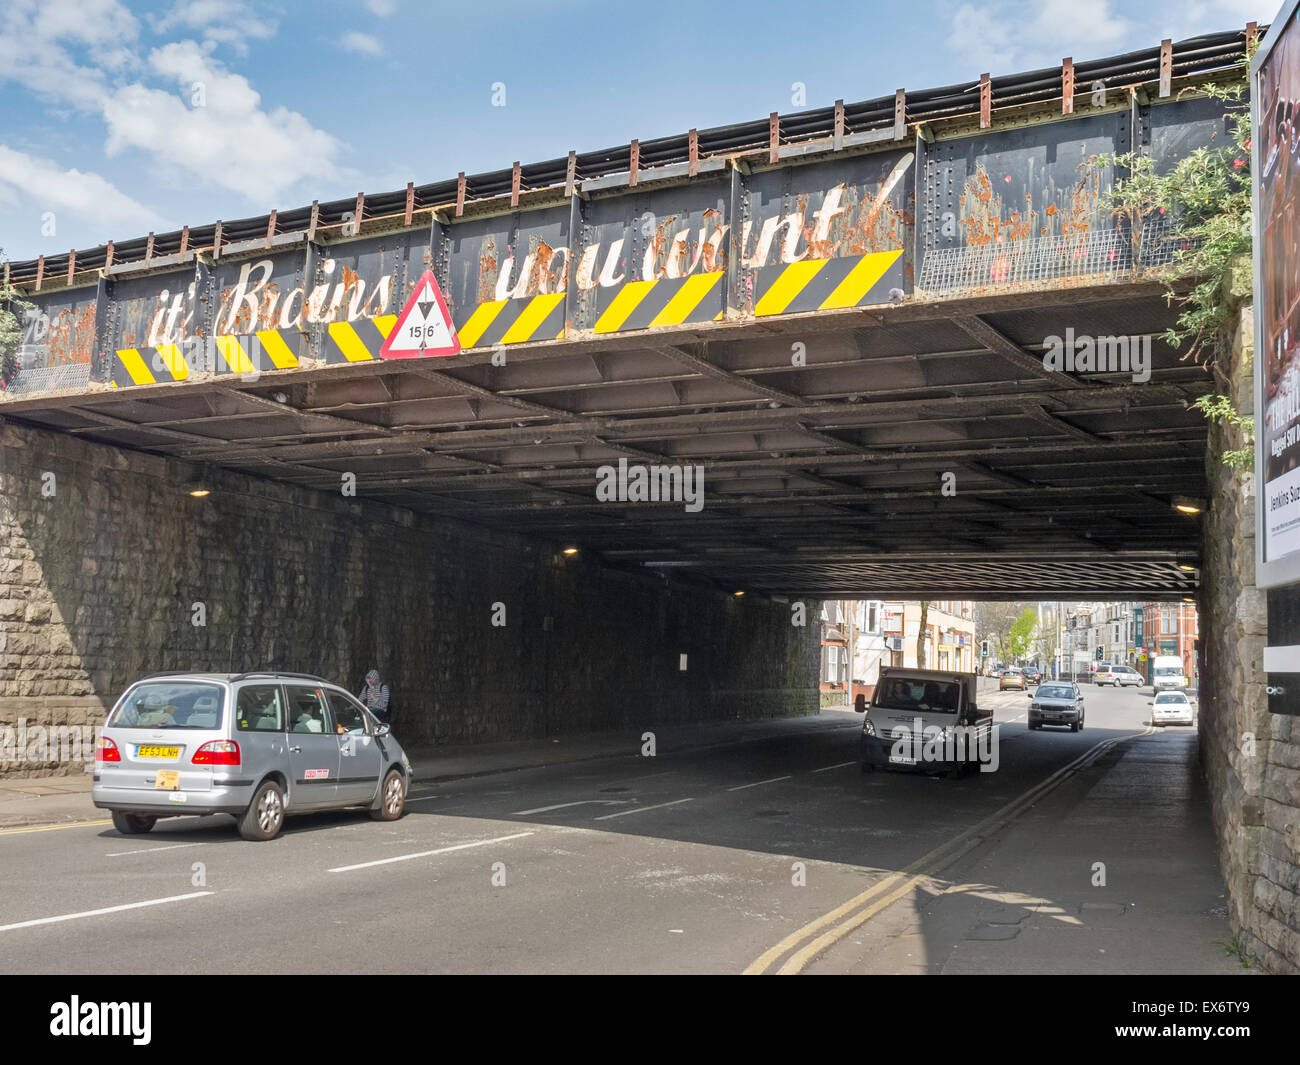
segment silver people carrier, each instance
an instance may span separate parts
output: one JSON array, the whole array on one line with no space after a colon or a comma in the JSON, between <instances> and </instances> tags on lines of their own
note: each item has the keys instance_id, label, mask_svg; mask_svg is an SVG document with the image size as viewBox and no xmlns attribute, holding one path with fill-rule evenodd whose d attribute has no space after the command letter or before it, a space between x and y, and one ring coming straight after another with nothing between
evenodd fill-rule
<instances>
[{"instance_id":1,"label":"silver people carrier","mask_svg":"<svg viewBox=\"0 0 1300 1065\"><path fill-rule=\"evenodd\" d=\"M354 806L367 807L375 820L394 820L402 815L411 775L410 763L386 724L379 724L351 694L321 678L297 673L260 672L236 674L173 673L148 676L129 687L109 715L97 751L92 797L95 807L111 810L114 825L120 833L145 833L162 817L224 813L235 816L245 840L270 840L280 832L286 814Z\"/></svg>"}]
</instances>

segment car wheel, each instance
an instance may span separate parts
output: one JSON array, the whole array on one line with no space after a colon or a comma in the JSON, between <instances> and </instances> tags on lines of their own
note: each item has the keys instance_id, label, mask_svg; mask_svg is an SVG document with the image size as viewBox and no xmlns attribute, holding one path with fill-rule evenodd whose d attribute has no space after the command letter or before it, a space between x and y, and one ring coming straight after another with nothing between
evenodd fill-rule
<instances>
[{"instance_id":1,"label":"car wheel","mask_svg":"<svg viewBox=\"0 0 1300 1065\"><path fill-rule=\"evenodd\" d=\"M381 789L378 808L372 807L370 813L371 819L383 821L395 821L401 817L404 809L406 791L405 780L400 770L391 769L385 777Z\"/></svg>"},{"instance_id":2,"label":"car wheel","mask_svg":"<svg viewBox=\"0 0 1300 1065\"><path fill-rule=\"evenodd\" d=\"M282 789L273 781L266 781L258 789L248 807L239 818L239 833L246 841L268 841L275 838L282 829L284 818L284 801Z\"/></svg>"},{"instance_id":3,"label":"car wheel","mask_svg":"<svg viewBox=\"0 0 1300 1065\"><path fill-rule=\"evenodd\" d=\"M112 811L112 820L115 830L124 835L144 834L150 832L158 820L156 816L132 814L116 811Z\"/></svg>"}]
</instances>

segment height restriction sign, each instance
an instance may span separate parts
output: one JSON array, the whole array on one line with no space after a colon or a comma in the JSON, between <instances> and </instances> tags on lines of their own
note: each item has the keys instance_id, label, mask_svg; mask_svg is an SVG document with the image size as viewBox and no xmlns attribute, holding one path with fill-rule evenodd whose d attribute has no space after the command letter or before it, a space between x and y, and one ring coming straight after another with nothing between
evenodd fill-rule
<instances>
[{"instance_id":1,"label":"height restriction sign","mask_svg":"<svg viewBox=\"0 0 1300 1065\"><path fill-rule=\"evenodd\" d=\"M380 358L412 358L456 355L461 349L458 337L436 278L431 271L425 271L381 347Z\"/></svg>"}]
</instances>

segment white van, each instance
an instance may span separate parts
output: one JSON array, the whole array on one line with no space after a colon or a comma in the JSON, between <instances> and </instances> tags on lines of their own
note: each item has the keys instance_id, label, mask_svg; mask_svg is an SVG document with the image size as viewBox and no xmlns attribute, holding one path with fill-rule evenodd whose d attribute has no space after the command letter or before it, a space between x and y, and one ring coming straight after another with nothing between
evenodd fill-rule
<instances>
[{"instance_id":1,"label":"white van","mask_svg":"<svg viewBox=\"0 0 1300 1065\"><path fill-rule=\"evenodd\" d=\"M1151 668L1151 681L1155 692L1175 690L1184 692L1188 686L1188 681L1183 671L1182 660L1177 656L1153 656Z\"/></svg>"},{"instance_id":2,"label":"white van","mask_svg":"<svg viewBox=\"0 0 1300 1065\"><path fill-rule=\"evenodd\" d=\"M859 745L859 763L864 773L878 767L906 769L959 776L978 765L989 752L992 736L993 711L981 711L977 704L977 681L976 674L897 667L882 667L869 708L862 698L854 708L865 714Z\"/></svg>"}]
</instances>

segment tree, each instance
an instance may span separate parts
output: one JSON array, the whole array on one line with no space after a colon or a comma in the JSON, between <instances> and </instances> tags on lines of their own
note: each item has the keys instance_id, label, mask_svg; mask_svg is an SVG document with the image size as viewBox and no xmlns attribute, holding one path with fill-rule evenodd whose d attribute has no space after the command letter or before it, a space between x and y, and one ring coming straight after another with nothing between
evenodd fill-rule
<instances>
[{"instance_id":1,"label":"tree","mask_svg":"<svg viewBox=\"0 0 1300 1065\"><path fill-rule=\"evenodd\" d=\"M1011 627L1007 643L1007 651L1010 659L1014 661L1024 656L1032 643L1037 625L1037 614L1032 608L1026 607L1016 620Z\"/></svg>"},{"instance_id":2,"label":"tree","mask_svg":"<svg viewBox=\"0 0 1300 1065\"><path fill-rule=\"evenodd\" d=\"M994 642L996 656L999 661L1007 661L1009 652L1008 643L1011 628L1025 607L1022 602L976 603L976 621L977 631L981 636Z\"/></svg>"},{"instance_id":3,"label":"tree","mask_svg":"<svg viewBox=\"0 0 1300 1065\"><path fill-rule=\"evenodd\" d=\"M18 299L17 294L12 288L0 281L0 389L7 387L17 370L18 351L22 338L22 325L19 313L27 309L30 305ZM0 261L3 261L3 250L0 248Z\"/></svg>"},{"instance_id":4,"label":"tree","mask_svg":"<svg viewBox=\"0 0 1300 1065\"><path fill-rule=\"evenodd\" d=\"M926 642L928 623L928 612L931 601L921 600L920 605L920 610L916 649L917 668L926 668Z\"/></svg>"}]
</instances>

